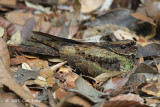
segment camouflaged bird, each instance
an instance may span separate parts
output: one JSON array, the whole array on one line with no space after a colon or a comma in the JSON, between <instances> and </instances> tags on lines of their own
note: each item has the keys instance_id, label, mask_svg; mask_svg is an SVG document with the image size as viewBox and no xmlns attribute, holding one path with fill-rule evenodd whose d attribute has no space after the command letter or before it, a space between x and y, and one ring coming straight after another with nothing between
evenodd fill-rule
<instances>
[{"instance_id":1,"label":"camouflaged bird","mask_svg":"<svg viewBox=\"0 0 160 107\"><path fill-rule=\"evenodd\" d=\"M42 54L55 56L59 55L61 59L65 60L66 61L74 68L78 68L81 72L83 74L95 77L100 74L106 72L110 72L114 71L125 72L129 71L133 68L134 60L134 56L137 50L136 44L134 41L130 40L125 40L116 42L112 42L106 43L107 42L101 43L84 43L68 39L56 37L51 35L39 32L32 32L28 40L22 42L20 45L23 49L30 52ZM35 48L32 44L37 43ZM39 49L41 48L42 50ZM40 50L35 50L38 49Z\"/></svg>"}]
</instances>

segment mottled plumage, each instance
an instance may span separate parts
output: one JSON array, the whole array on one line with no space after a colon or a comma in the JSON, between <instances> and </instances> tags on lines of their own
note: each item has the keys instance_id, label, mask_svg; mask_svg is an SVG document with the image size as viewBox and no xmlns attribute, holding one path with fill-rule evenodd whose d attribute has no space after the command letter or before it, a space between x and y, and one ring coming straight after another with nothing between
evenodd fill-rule
<instances>
[{"instance_id":1,"label":"mottled plumage","mask_svg":"<svg viewBox=\"0 0 160 107\"><path fill-rule=\"evenodd\" d=\"M40 42L48 46L53 48L59 55L61 59L68 61L68 62L73 68L77 68L84 74L89 75L94 77L104 72L118 71L122 72L126 72L131 70L133 66L134 60L134 56L137 50L137 47L135 46L135 42L130 40L114 42L106 43L83 43L72 40L56 37L46 34L38 32L33 32L30 36L30 42ZM24 49L28 49L25 47L32 47L24 44L28 41L21 43L21 47ZM41 53L47 53L45 52L38 52ZM55 53L54 53L50 55L53 55L53 57Z\"/></svg>"}]
</instances>

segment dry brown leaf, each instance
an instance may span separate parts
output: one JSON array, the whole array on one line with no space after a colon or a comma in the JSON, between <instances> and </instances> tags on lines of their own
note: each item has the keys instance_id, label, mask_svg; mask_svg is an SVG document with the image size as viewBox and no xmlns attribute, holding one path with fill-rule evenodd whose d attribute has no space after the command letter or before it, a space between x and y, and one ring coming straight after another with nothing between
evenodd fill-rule
<instances>
[{"instance_id":1,"label":"dry brown leaf","mask_svg":"<svg viewBox=\"0 0 160 107\"><path fill-rule=\"evenodd\" d=\"M128 80L128 78L124 78L116 77L112 79L111 79L106 83L104 85L104 90L107 91L111 89L118 89L123 87Z\"/></svg>"},{"instance_id":2,"label":"dry brown leaf","mask_svg":"<svg viewBox=\"0 0 160 107\"><path fill-rule=\"evenodd\" d=\"M14 35L12 35L11 39L6 43L8 44L17 45L21 43L22 40L20 31L18 29Z\"/></svg>"},{"instance_id":3,"label":"dry brown leaf","mask_svg":"<svg viewBox=\"0 0 160 107\"><path fill-rule=\"evenodd\" d=\"M37 98L37 97L40 92L41 91L31 89L30 92L31 92L33 97L36 98Z\"/></svg>"},{"instance_id":4,"label":"dry brown leaf","mask_svg":"<svg viewBox=\"0 0 160 107\"><path fill-rule=\"evenodd\" d=\"M74 96L72 97L67 99L67 102L69 102L73 104L80 105L84 107L91 107L91 104L88 102L86 102L88 101L78 96Z\"/></svg>"},{"instance_id":5,"label":"dry brown leaf","mask_svg":"<svg viewBox=\"0 0 160 107\"><path fill-rule=\"evenodd\" d=\"M69 67L61 67L58 71L57 73L61 74L59 75L64 75L64 76L70 73L71 71L72 73L72 69Z\"/></svg>"},{"instance_id":6,"label":"dry brown leaf","mask_svg":"<svg viewBox=\"0 0 160 107\"><path fill-rule=\"evenodd\" d=\"M27 12L20 10L22 11L11 12L7 13L5 17L8 18L6 19L15 24L24 25L25 21L29 18L34 17L36 21L40 18L37 16L32 15L32 13L31 12Z\"/></svg>"},{"instance_id":7,"label":"dry brown leaf","mask_svg":"<svg viewBox=\"0 0 160 107\"><path fill-rule=\"evenodd\" d=\"M77 26L78 24L78 19L80 19L80 13L81 5L79 1L78 0L74 0L72 6L74 10L71 14L70 17L71 23L70 21L70 26Z\"/></svg>"},{"instance_id":8,"label":"dry brown leaf","mask_svg":"<svg viewBox=\"0 0 160 107\"><path fill-rule=\"evenodd\" d=\"M7 5L16 6L16 0L0 0L0 4L3 5Z\"/></svg>"},{"instance_id":9,"label":"dry brown leaf","mask_svg":"<svg viewBox=\"0 0 160 107\"><path fill-rule=\"evenodd\" d=\"M22 26L17 24L14 24L10 26L9 27L7 30L7 32L8 36L12 36L14 34L19 30L19 32L22 28Z\"/></svg>"},{"instance_id":10,"label":"dry brown leaf","mask_svg":"<svg viewBox=\"0 0 160 107\"><path fill-rule=\"evenodd\" d=\"M133 107L131 106L138 107L149 107L146 105L141 105L140 103L133 101L108 101L110 102L106 101L103 106L104 107Z\"/></svg>"},{"instance_id":11,"label":"dry brown leaf","mask_svg":"<svg viewBox=\"0 0 160 107\"><path fill-rule=\"evenodd\" d=\"M52 87L53 85L54 83L55 85L56 79L53 77L51 77L47 79L47 83L49 87Z\"/></svg>"},{"instance_id":12,"label":"dry brown leaf","mask_svg":"<svg viewBox=\"0 0 160 107\"><path fill-rule=\"evenodd\" d=\"M36 59L38 57L29 55L25 55L23 56L29 59Z\"/></svg>"},{"instance_id":13,"label":"dry brown leaf","mask_svg":"<svg viewBox=\"0 0 160 107\"><path fill-rule=\"evenodd\" d=\"M44 74L45 74L49 77L53 77L53 72L49 66L48 67L48 62L46 61L44 61L40 59L27 59L29 60L25 61L33 70L40 70L38 69L43 68L40 72L40 76Z\"/></svg>"},{"instance_id":14,"label":"dry brown leaf","mask_svg":"<svg viewBox=\"0 0 160 107\"><path fill-rule=\"evenodd\" d=\"M42 81L46 81L45 82L47 81L44 77L40 76L38 76L38 79Z\"/></svg>"},{"instance_id":15,"label":"dry brown leaf","mask_svg":"<svg viewBox=\"0 0 160 107\"><path fill-rule=\"evenodd\" d=\"M5 42L1 37L0 40L0 57L2 61L2 62L4 65L9 74L12 75L11 71L10 70L10 58L7 46Z\"/></svg>"},{"instance_id":16,"label":"dry brown leaf","mask_svg":"<svg viewBox=\"0 0 160 107\"><path fill-rule=\"evenodd\" d=\"M76 88L75 82L78 77L78 75L74 73L69 73L66 78L65 84L66 82L67 87L72 88Z\"/></svg>"},{"instance_id":17,"label":"dry brown leaf","mask_svg":"<svg viewBox=\"0 0 160 107\"><path fill-rule=\"evenodd\" d=\"M50 28L50 30L48 32L49 34L57 36L60 34L61 28L62 27L52 27L54 28Z\"/></svg>"},{"instance_id":18,"label":"dry brown leaf","mask_svg":"<svg viewBox=\"0 0 160 107\"><path fill-rule=\"evenodd\" d=\"M56 98L60 100L65 97L70 95L69 94L69 93L64 90L65 89L60 88L55 91Z\"/></svg>"},{"instance_id":19,"label":"dry brown leaf","mask_svg":"<svg viewBox=\"0 0 160 107\"><path fill-rule=\"evenodd\" d=\"M147 104L147 105L156 104L160 103L160 101L158 99L150 98L145 98L145 100Z\"/></svg>"},{"instance_id":20,"label":"dry brown leaf","mask_svg":"<svg viewBox=\"0 0 160 107\"><path fill-rule=\"evenodd\" d=\"M15 93L7 92L4 90L2 89L4 88L0 88L0 103L1 107L24 107L24 106L23 102L21 102L19 101L18 103L18 97ZM13 99L15 99L15 102L13 102Z\"/></svg>"},{"instance_id":21,"label":"dry brown leaf","mask_svg":"<svg viewBox=\"0 0 160 107\"><path fill-rule=\"evenodd\" d=\"M58 36L60 34L62 27L53 27L49 29L48 33L52 35ZM72 37L77 33L78 29L78 27L69 27L69 33L70 33Z\"/></svg>"},{"instance_id":22,"label":"dry brown leaf","mask_svg":"<svg viewBox=\"0 0 160 107\"><path fill-rule=\"evenodd\" d=\"M5 29L4 28L0 26L0 38L2 38L5 34Z\"/></svg>"},{"instance_id":23,"label":"dry brown leaf","mask_svg":"<svg viewBox=\"0 0 160 107\"><path fill-rule=\"evenodd\" d=\"M96 77L95 78L96 81L105 81L112 77L114 77L121 74L119 73L121 72L105 72L107 73L103 73L99 75Z\"/></svg>"},{"instance_id":24,"label":"dry brown leaf","mask_svg":"<svg viewBox=\"0 0 160 107\"><path fill-rule=\"evenodd\" d=\"M131 13L132 16L143 21L148 22L152 24L153 24L154 19L153 21L153 19L139 13Z\"/></svg>"},{"instance_id":25,"label":"dry brown leaf","mask_svg":"<svg viewBox=\"0 0 160 107\"><path fill-rule=\"evenodd\" d=\"M31 94L27 92L17 84L15 80L9 75L4 65L3 64L3 63L0 59L0 74L1 72L0 79L0 83L4 84L5 85L18 95L25 100L32 104L36 105L40 107L46 107L46 105L39 102L35 102L37 101L31 96L33 95L29 95Z\"/></svg>"},{"instance_id":26,"label":"dry brown leaf","mask_svg":"<svg viewBox=\"0 0 160 107\"><path fill-rule=\"evenodd\" d=\"M22 41L23 40L27 40L29 35L31 34L34 27L36 23L36 20L32 17L27 19L26 18L25 23L22 27L21 32L20 30L21 36Z\"/></svg>"},{"instance_id":27,"label":"dry brown leaf","mask_svg":"<svg viewBox=\"0 0 160 107\"><path fill-rule=\"evenodd\" d=\"M158 71L160 74L160 64L157 65Z\"/></svg>"},{"instance_id":28,"label":"dry brown leaf","mask_svg":"<svg viewBox=\"0 0 160 107\"><path fill-rule=\"evenodd\" d=\"M138 65L141 65L139 64L144 63L144 59L142 55L140 55L140 57L138 61Z\"/></svg>"},{"instance_id":29,"label":"dry brown leaf","mask_svg":"<svg viewBox=\"0 0 160 107\"><path fill-rule=\"evenodd\" d=\"M52 14L51 8L49 7L43 7L42 5L38 5L38 3L34 4L33 4L27 1L25 1L25 5L29 8L33 8L33 9L37 10L38 13L42 13L43 12L47 14Z\"/></svg>"},{"instance_id":30,"label":"dry brown leaf","mask_svg":"<svg viewBox=\"0 0 160 107\"><path fill-rule=\"evenodd\" d=\"M142 90L144 92L150 95L151 95L155 96L160 97L160 83L151 83L153 84L149 84L143 87Z\"/></svg>"},{"instance_id":31,"label":"dry brown leaf","mask_svg":"<svg viewBox=\"0 0 160 107\"><path fill-rule=\"evenodd\" d=\"M92 12L93 11L99 8L104 2L104 0L95 0L97 1L93 0L81 0L81 12L86 13Z\"/></svg>"},{"instance_id":32,"label":"dry brown leaf","mask_svg":"<svg viewBox=\"0 0 160 107\"><path fill-rule=\"evenodd\" d=\"M132 32L130 32L123 30L119 29L115 31L113 31L113 33L118 40L124 40L129 39L130 40L134 40L135 37L137 40L138 36Z\"/></svg>"},{"instance_id":33,"label":"dry brown leaf","mask_svg":"<svg viewBox=\"0 0 160 107\"><path fill-rule=\"evenodd\" d=\"M130 94L125 95L127 94L123 95L121 95L114 97L110 98L109 101L118 101L116 100L125 101L123 100L130 101L135 101L140 103L143 104L143 100L139 95L128 93Z\"/></svg>"},{"instance_id":34,"label":"dry brown leaf","mask_svg":"<svg viewBox=\"0 0 160 107\"><path fill-rule=\"evenodd\" d=\"M48 90L48 97L49 103L51 107L55 107L56 103L53 97L52 91L50 90Z\"/></svg>"},{"instance_id":35,"label":"dry brown leaf","mask_svg":"<svg viewBox=\"0 0 160 107\"><path fill-rule=\"evenodd\" d=\"M155 17L158 11L156 9L154 3L156 0L140 0L142 4L142 6L138 6L140 7L135 11L138 13L144 14L145 15L149 17Z\"/></svg>"},{"instance_id":36,"label":"dry brown leaf","mask_svg":"<svg viewBox=\"0 0 160 107\"><path fill-rule=\"evenodd\" d=\"M42 15L39 19L34 27L34 31L38 31L42 32L47 33L47 32L51 26L51 23L50 23L46 21L45 22L44 15Z\"/></svg>"},{"instance_id":37,"label":"dry brown leaf","mask_svg":"<svg viewBox=\"0 0 160 107\"><path fill-rule=\"evenodd\" d=\"M15 65L20 64L27 60L27 58L23 56L17 56L16 58L12 58L10 59L10 63L11 65Z\"/></svg>"},{"instance_id":38,"label":"dry brown leaf","mask_svg":"<svg viewBox=\"0 0 160 107\"><path fill-rule=\"evenodd\" d=\"M35 81L34 79L34 84L35 84L41 87L46 87L48 85L46 81L42 81L38 79L36 79Z\"/></svg>"},{"instance_id":39,"label":"dry brown leaf","mask_svg":"<svg viewBox=\"0 0 160 107\"><path fill-rule=\"evenodd\" d=\"M48 58L48 61L53 62L62 62L64 61L58 58Z\"/></svg>"},{"instance_id":40,"label":"dry brown leaf","mask_svg":"<svg viewBox=\"0 0 160 107\"><path fill-rule=\"evenodd\" d=\"M5 19L1 17L0 18L0 26L4 27L5 28L6 28L12 23L10 22Z\"/></svg>"},{"instance_id":41,"label":"dry brown leaf","mask_svg":"<svg viewBox=\"0 0 160 107\"><path fill-rule=\"evenodd\" d=\"M160 101L158 99L150 98L145 98L147 105L154 104L155 104L158 103L156 104L160 103Z\"/></svg>"}]
</instances>

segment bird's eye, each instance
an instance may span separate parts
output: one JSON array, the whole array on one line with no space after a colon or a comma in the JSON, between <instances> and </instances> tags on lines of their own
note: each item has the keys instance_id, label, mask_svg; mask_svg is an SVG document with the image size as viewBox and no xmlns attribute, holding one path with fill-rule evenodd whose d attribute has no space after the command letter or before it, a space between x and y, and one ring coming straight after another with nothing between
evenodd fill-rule
<instances>
[{"instance_id":1,"label":"bird's eye","mask_svg":"<svg viewBox=\"0 0 160 107\"><path fill-rule=\"evenodd\" d=\"M121 45L120 47L121 49L125 49L127 47L125 45Z\"/></svg>"}]
</instances>

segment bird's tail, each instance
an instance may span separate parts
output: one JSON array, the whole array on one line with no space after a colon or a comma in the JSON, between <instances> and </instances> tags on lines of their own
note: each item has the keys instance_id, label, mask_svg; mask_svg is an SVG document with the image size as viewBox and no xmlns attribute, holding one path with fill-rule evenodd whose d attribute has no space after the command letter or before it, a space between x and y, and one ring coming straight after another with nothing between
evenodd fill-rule
<instances>
[{"instance_id":1,"label":"bird's tail","mask_svg":"<svg viewBox=\"0 0 160 107\"><path fill-rule=\"evenodd\" d=\"M58 53L59 49L63 47L63 46L76 44L80 44L80 42L69 39L57 37L52 35L40 32L37 32L33 31L29 36L28 38L27 36L27 40L22 41L20 45L21 48L26 52L40 54L44 55L59 56Z\"/></svg>"}]
</instances>

